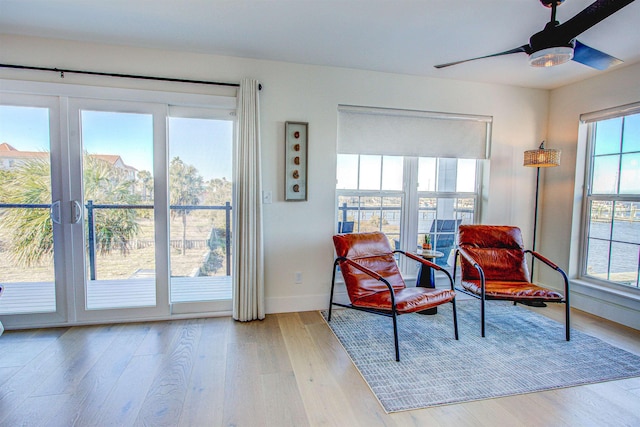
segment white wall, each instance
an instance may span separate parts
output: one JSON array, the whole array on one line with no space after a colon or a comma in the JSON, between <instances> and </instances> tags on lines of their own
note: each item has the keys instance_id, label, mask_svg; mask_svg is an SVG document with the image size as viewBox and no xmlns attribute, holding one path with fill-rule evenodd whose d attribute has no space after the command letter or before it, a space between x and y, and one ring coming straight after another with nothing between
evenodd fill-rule
<instances>
[{"instance_id":1,"label":"white wall","mask_svg":"<svg viewBox=\"0 0 640 427\"><path fill-rule=\"evenodd\" d=\"M208 80L238 82L243 76L260 79L264 87L261 93L263 158L263 189L273 191L273 203L264 207L267 313L327 308L333 253L331 237L334 232L337 104L345 104L423 110L493 116L492 153L487 183L487 198L483 213L484 223L517 225L522 227L526 243L531 241L535 170L522 167L523 150L537 148L547 133L549 91L391 74L218 56L11 36L0 36L0 62L16 64ZM307 202L284 202L284 124L285 120L309 122L309 185ZM67 74L62 81L56 74L0 69L0 78L36 80L99 85L124 85L136 87L149 87L155 84L117 79L99 78ZM294 273L303 272L303 285L294 285ZM567 251L566 246L561 246L553 252L560 255ZM206 87L194 86L190 90L212 91Z\"/></svg>"},{"instance_id":2,"label":"white wall","mask_svg":"<svg viewBox=\"0 0 640 427\"><path fill-rule=\"evenodd\" d=\"M585 159L585 134L579 134L579 116L584 113L596 111L640 101L640 64L635 64L574 84L551 91L549 129L547 146L562 149L561 167L545 170L545 184L541 222L542 226L539 240L541 251L558 262L560 266L569 266L570 277L575 279L579 268L578 261L580 242L579 230L581 217ZM573 292L573 306L609 319L640 329L640 293L635 290L612 286L607 292L576 280L572 280ZM539 277L550 282L554 279L544 273Z\"/></svg>"}]
</instances>

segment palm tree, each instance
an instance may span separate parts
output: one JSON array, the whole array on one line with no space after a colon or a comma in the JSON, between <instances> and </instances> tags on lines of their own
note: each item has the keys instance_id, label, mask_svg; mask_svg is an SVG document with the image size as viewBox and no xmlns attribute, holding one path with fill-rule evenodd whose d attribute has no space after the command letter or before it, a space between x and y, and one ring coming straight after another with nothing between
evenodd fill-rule
<instances>
[{"instance_id":1,"label":"palm tree","mask_svg":"<svg viewBox=\"0 0 640 427\"><path fill-rule=\"evenodd\" d=\"M110 164L103 160L85 153L84 160L84 197L86 201L90 200L96 204L105 204L128 205L136 204L140 197L133 193L134 181L128 178L125 171ZM101 209L94 212L95 241L96 247L102 255L109 253L117 247L123 255L129 253L129 243L138 232L137 214L135 209Z\"/></svg>"},{"instance_id":2,"label":"palm tree","mask_svg":"<svg viewBox=\"0 0 640 427\"><path fill-rule=\"evenodd\" d=\"M52 258L53 252L53 238L52 225L48 209L28 208L13 208L6 211L0 223L0 227L10 231L12 236L11 243L11 258L16 265L27 266L32 266ZM12 171L8 171L3 174L3 184L0 195L0 200L8 204L38 204L47 205L51 203L50 180L50 169L49 162L42 159L33 159L22 164Z\"/></svg>"},{"instance_id":3,"label":"palm tree","mask_svg":"<svg viewBox=\"0 0 640 427\"><path fill-rule=\"evenodd\" d=\"M31 266L51 260L53 253L53 240L52 225L48 209L9 209L3 214L0 226L11 233L11 255L16 265ZM13 170L3 172L2 176L3 184L0 189L0 200L9 204L36 204L49 205L51 201L51 189L50 166L48 160L38 159L31 159L18 166ZM116 167L85 153L84 158L84 180L85 200L92 200L97 203L112 204L132 204L137 202L137 197L131 191L133 182L125 177L124 173ZM128 251L128 243L138 231L135 209L111 209L95 215L96 244L104 255L117 246L124 252Z\"/></svg>"},{"instance_id":4,"label":"palm tree","mask_svg":"<svg viewBox=\"0 0 640 427\"><path fill-rule=\"evenodd\" d=\"M141 182L141 194L142 200L153 200L153 189L154 183L153 178L150 172L145 170L141 170L143 171L138 172L137 177Z\"/></svg>"},{"instance_id":5,"label":"palm tree","mask_svg":"<svg viewBox=\"0 0 640 427\"><path fill-rule=\"evenodd\" d=\"M204 185L202 177L194 166L185 164L179 157L174 157L169 164L170 206L191 206L200 204L200 198L204 191ZM187 216L192 211L189 209L178 209L174 208L170 210L172 218L181 217L183 226L182 233L182 254L186 255L186 236Z\"/></svg>"}]
</instances>

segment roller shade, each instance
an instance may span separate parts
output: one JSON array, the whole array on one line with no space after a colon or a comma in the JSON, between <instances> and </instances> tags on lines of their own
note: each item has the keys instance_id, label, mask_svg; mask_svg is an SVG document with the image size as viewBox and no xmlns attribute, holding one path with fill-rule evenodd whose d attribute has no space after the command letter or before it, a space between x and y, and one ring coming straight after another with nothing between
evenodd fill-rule
<instances>
[{"instance_id":1,"label":"roller shade","mask_svg":"<svg viewBox=\"0 0 640 427\"><path fill-rule=\"evenodd\" d=\"M590 123L598 121L604 120L640 113L640 102L607 109L583 114L579 117L582 123Z\"/></svg>"},{"instance_id":2,"label":"roller shade","mask_svg":"<svg viewBox=\"0 0 640 427\"><path fill-rule=\"evenodd\" d=\"M478 116L420 111L339 105L338 110L338 154L375 154L430 157L486 159L489 155L489 141L492 118L488 116Z\"/></svg>"}]
</instances>

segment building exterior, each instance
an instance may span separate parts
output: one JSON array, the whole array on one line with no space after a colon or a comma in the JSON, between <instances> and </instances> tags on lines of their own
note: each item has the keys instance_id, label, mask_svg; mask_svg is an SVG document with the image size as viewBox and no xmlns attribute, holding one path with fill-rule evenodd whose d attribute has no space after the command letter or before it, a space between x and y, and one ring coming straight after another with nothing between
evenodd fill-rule
<instances>
[{"instance_id":1,"label":"building exterior","mask_svg":"<svg viewBox=\"0 0 640 427\"><path fill-rule=\"evenodd\" d=\"M0 143L0 170L11 170L30 160L37 159L48 160L50 154L45 151L21 151L6 142ZM103 154L89 154L94 158L104 161L113 166L126 171L128 179L134 180L136 177L137 169L124 163L123 159L119 155Z\"/></svg>"}]
</instances>

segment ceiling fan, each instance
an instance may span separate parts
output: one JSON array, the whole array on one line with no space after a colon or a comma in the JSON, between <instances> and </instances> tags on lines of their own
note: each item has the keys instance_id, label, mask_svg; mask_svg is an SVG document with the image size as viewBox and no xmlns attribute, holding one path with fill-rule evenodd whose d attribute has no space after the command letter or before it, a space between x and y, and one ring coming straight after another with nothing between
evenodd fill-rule
<instances>
[{"instance_id":1,"label":"ceiling fan","mask_svg":"<svg viewBox=\"0 0 640 427\"><path fill-rule=\"evenodd\" d=\"M546 7L551 8L551 18L543 30L530 37L529 43L506 51L479 57L437 65L434 68L442 68L474 60L517 53L525 53L529 55L529 64L538 67L548 67L558 65L573 60L599 70L604 70L623 61L584 44L575 39L579 35L629 4L636 0L597 0L569 20L562 24L556 21L556 8L566 0L539 0Z\"/></svg>"}]
</instances>

